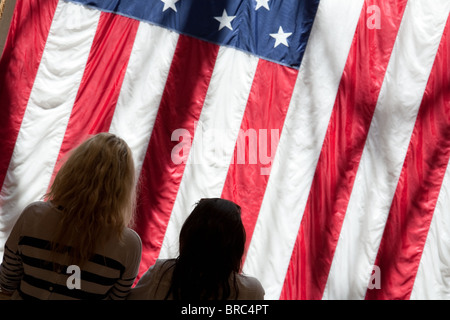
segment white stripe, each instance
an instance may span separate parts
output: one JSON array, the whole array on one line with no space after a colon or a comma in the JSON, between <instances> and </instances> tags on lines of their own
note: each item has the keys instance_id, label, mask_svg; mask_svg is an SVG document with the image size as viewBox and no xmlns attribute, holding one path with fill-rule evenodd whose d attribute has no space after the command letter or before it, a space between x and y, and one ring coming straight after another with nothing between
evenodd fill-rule
<instances>
[{"instance_id":1,"label":"white stripe","mask_svg":"<svg viewBox=\"0 0 450 320\"><path fill-rule=\"evenodd\" d=\"M230 48L220 47L208 90L199 120L197 124L193 141L179 189L168 225L159 257L163 258L174 257L178 254L178 240L179 232L184 221L198 200L203 197L220 197L234 151L234 149L258 62L257 58L245 53Z\"/></svg>"},{"instance_id":2,"label":"white stripe","mask_svg":"<svg viewBox=\"0 0 450 320\"><path fill-rule=\"evenodd\" d=\"M141 22L138 29L114 114L109 131L123 138L129 144L135 163L137 177L139 177L158 110L179 36L177 33L155 26Z\"/></svg>"},{"instance_id":3,"label":"white stripe","mask_svg":"<svg viewBox=\"0 0 450 320\"><path fill-rule=\"evenodd\" d=\"M410 298L411 300L418 299L450 299L450 210L450 165L449 163L444 177L426 241ZM447 2L447 7L442 10L448 17L450 14L450 2Z\"/></svg>"},{"instance_id":4,"label":"white stripe","mask_svg":"<svg viewBox=\"0 0 450 320\"><path fill-rule=\"evenodd\" d=\"M280 295L303 214L319 156L328 125L341 77L362 7L363 1L345 0L347 1L321 1L318 10L307 46L278 146L262 205L248 252L244 268L245 272L260 279L265 289L267 299L278 299Z\"/></svg>"},{"instance_id":5,"label":"white stripe","mask_svg":"<svg viewBox=\"0 0 450 320\"><path fill-rule=\"evenodd\" d=\"M324 294L322 299L364 299L387 218L406 154L418 111L448 13L448 0L435 1L417 0L410 0L407 4L387 69L365 146L363 152L332 264Z\"/></svg>"},{"instance_id":6,"label":"white stripe","mask_svg":"<svg viewBox=\"0 0 450 320\"><path fill-rule=\"evenodd\" d=\"M426 241L410 298L412 300L436 300L441 299L450 300L450 201L450 164L446 172L435 209Z\"/></svg>"},{"instance_id":7,"label":"white stripe","mask_svg":"<svg viewBox=\"0 0 450 320\"><path fill-rule=\"evenodd\" d=\"M23 208L31 202L41 199L46 192L49 184L71 112L88 57L100 15L100 11L88 9L79 5L60 1L57 6L41 61L26 109L7 173L0 195L0 201L2 205L0 209L0 246L2 251L7 237Z\"/></svg>"}]
</instances>

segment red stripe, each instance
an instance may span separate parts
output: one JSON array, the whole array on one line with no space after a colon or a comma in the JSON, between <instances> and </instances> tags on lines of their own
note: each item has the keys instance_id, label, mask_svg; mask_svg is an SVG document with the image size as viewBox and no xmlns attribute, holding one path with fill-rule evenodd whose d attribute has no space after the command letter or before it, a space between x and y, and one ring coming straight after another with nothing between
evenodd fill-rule
<instances>
[{"instance_id":1,"label":"red stripe","mask_svg":"<svg viewBox=\"0 0 450 320\"><path fill-rule=\"evenodd\" d=\"M139 21L113 14L103 12L101 14L86 66L74 104L55 168L53 176L59 171L60 161L70 150L81 142L89 135L108 131L114 112L138 27Z\"/></svg>"},{"instance_id":2,"label":"red stripe","mask_svg":"<svg viewBox=\"0 0 450 320\"><path fill-rule=\"evenodd\" d=\"M23 118L38 69L58 1L54 0L48 1L27 1L17 0L8 36L0 63L0 140L0 185L3 185Z\"/></svg>"},{"instance_id":3,"label":"red stripe","mask_svg":"<svg viewBox=\"0 0 450 320\"><path fill-rule=\"evenodd\" d=\"M158 256L185 167L184 163L177 164L172 161L172 151L179 142L171 141L172 133L178 129L183 129L188 131L192 138L194 134L194 126L200 115L216 59L219 46L181 35L178 41L154 126L142 168L136 220L136 230L142 239L143 251L139 277L154 263Z\"/></svg>"},{"instance_id":4,"label":"red stripe","mask_svg":"<svg viewBox=\"0 0 450 320\"><path fill-rule=\"evenodd\" d=\"M375 263L380 269L381 277L380 289L369 289L366 293L366 299L409 299L411 293L441 186L450 157L450 38L449 34L450 24L450 18L446 26L425 91L407 153L384 231Z\"/></svg>"},{"instance_id":5,"label":"red stripe","mask_svg":"<svg viewBox=\"0 0 450 320\"><path fill-rule=\"evenodd\" d=\"M247 234L246 248L248 248L253 232L268 181L270 169L272 164L269 157L274 156L279 136L281 132L298 72L297 70L281 66L277 64L260 59L256 72L241 125L240 136L236 144L233 157L233 163L230 165L222 193L222 197L236 202L241 206L242 218ZM254 134L254 141L249 137ZM272 141L272 134L277 137Z\"/></svg>"},{"instance_id":6,"label":"red stripe","mask_svg":"<svg viewBox=\"0 0 450 320\"><path fill-rule=\"evenodd\" d=\"M374 0L367 0L364 4L350 51L339 87L332 114L316 169L310 192L281 295L281 299L321 299L326 283L359 163L386 70L407 1L393 0L388 1ZM382 24L380 29L369 29L366 24L367 19L373 15L367 15L367 8L372 5L380 7Z\"/></svg>"}]
</instances>

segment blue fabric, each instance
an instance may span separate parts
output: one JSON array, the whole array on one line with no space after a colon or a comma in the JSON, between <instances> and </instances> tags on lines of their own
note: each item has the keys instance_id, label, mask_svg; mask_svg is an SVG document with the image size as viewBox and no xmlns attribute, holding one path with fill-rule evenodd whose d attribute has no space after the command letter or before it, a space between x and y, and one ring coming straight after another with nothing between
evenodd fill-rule
<instances>
[{"instance_id":1,"label":"blue fabric","mask_svg":"<svg viewBox=\"0 0 450 320\"><path fill-rule=\"evenodd\" d=\"M181 0L174 3L176 11L168 6L164 9L165 3L160 0L89 0L70 0L78 3L104 11L115 13L164 27L186 35L192 36L203 40L245 51L262 58L295 68L299 68L306 46L317 10L320 0L271 0L267 3L269 10L264 6L257 7L257 0ZM278 33L280 26L285 33L292 33L287 39L288 46L280 44L274 48L276 39L269 35ZM225 9L228 16L236 16L231 22L232 31L227 26L219 30L220 22L213 17L222 17Z\"/></svg>"}]
</instances>

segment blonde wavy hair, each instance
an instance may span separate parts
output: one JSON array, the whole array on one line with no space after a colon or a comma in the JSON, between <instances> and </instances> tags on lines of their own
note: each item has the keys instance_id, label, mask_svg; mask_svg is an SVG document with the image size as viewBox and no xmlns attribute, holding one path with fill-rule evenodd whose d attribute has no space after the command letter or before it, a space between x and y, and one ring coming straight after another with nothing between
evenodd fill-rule
<instances>
[{"instance_id":1,"label":"blonde wavy hair","mask_svg":"<svg viewBox=\"0 0 450 320\"><path fill-rule=\"evenodd\" d=\"M114 235L120 238L125 227L132 226L135 207L136 184L135 170L132 154L130 149L124 140L111 133L99 133L89 138L71 152L69 157L58 172L46 196L48 201L50 201L62 211L60 223L54 235L52 251L53 254L63 253L69 258L67 263L81 265L93 255L97 247L101 245Z\"/></svg>"}]
</instances>

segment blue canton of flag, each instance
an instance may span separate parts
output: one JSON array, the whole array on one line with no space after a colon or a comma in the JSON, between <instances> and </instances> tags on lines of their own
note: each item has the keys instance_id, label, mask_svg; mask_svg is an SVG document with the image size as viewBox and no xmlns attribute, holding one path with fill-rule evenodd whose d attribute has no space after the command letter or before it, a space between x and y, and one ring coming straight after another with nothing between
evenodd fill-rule
<instances>
[{"instance_id":1,"label":"blue canton of flag","mask_svg":"<svg viewBox=\"0 0 450 320\"><path fill-rule=\"evenodd\" d=\"M95 1L81 0L73 0L73 1L105 11L111 12L144 21L174 30L180 33L225 46L233 47L265 59L298 69L300 65L320 0L308 0L304 1L290 0L279 1L259 0L248 1L230 0L151 0L147 1L129 0L99 0Z\"/></svg>"}]
</instances>

